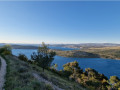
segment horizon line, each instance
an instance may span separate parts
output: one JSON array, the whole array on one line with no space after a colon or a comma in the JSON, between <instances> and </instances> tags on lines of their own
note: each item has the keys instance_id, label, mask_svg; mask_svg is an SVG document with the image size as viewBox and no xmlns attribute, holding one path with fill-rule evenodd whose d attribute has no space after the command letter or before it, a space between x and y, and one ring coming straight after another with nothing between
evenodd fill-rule
<instances>
[{"instance_id":1,"label":"horizon line","mask_svg":"<svg viewBox=\"0 0 120 90\"><path fill-rule=\"evenodd\" d=\"M86 43L88 42L84 43L45 43L48 44L120 44L120 43L109 43L105 42L101 43L103 42L99 43L94 43L96 42L88 43L90 42ZM0 44L41 44L43 42L39 43L3 43L1 42Z\"/></svg>"}]
</instances>

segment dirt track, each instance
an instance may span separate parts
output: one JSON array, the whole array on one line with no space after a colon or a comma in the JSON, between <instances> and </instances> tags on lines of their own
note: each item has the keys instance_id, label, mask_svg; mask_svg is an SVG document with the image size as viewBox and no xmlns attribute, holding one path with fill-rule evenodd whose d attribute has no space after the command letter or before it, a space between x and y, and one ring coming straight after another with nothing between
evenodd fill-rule
<instances>
[{"instance_id":1,"label":"dirt track","mask_svg":"<svg viewBox=\"0 0 120 90\"><path fill-rule=\"evenodd\" d=\"M51 85L53 89L54 90L65 90L63 89L62 89L55 85L51 82L46 80L38 75L39 74L33 73L33 76L41 82L45 82L47 84Z\"/></svg>"},{"instance_id":2,"label":"dirt track","mask_svg":"<svg viewBox=\"0 0 120 90\"><path fill-rule=\"evenodd\" d=\"M0 56L1 62L0 75L0 90L4 90L2 88L4 87L5 79L6 71L6 67L7 65L5 60L1 57Z\"/></svg>"}]
</instances>

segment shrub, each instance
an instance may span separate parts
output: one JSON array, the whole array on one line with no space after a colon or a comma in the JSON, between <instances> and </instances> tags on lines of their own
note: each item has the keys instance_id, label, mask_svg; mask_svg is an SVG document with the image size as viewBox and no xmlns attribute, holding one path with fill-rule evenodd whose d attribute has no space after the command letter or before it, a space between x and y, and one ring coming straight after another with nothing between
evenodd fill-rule
<instances>
[{"instance_id":1,"label":"shrub","mask_svg":"<svg viewBox=\"0 0 120 90\"><path fill-rule=\"evenodd\" d=\"M50 84L46 84L45 86L46 90L53 90L52 86Z\"/></svg>"},{"instance_id":2,"label":"shrub","mask_svg":"<svg viewBox=\"0 0 120 90\"><path fill-rule=\"evenodd\" d=\"M44 84L37 81L33 81L32 83L34 90L40 90L41 87L41 90Z\"/></svg>"},{"instance_id":3,"label":"shrub","mask_svg":"<svg viewBox=\"0 0 120 90\"><path fill-rule=\"evenodd\" d=\"M23 67L20 67L18 70L19 73L29 72L27 71L29 70Z\"/></svg>"},{"instance_id":4,"label":"shrub","mask_svg":"<svg viewBox=\"0 0 120 90\"><path fill-rule=\"evenodd\" d=\"M23 54L19 54L18 58L21 60L25 61L29 61L28 60L27 56Z\"/></svg>"},{"instance_id":5,"label":"shrub","mask_svg":"<svg viewBox=\"0 0 120 90\"><path fill-rule=\"evenodd\" d=\"M0 54L7 55L11 55L12 53L12 49L10 45L6 45L1 48L0 49Z\"/></svg>"},{"instance_id":6,"label":"shrub","mask_svg":"<svg viewBox=\"0 0 120 90\"><path fill-rule=\"evenodd\" d=\"M81 70L77 61L73 61L75 62L66 63L68 64L63 65L64 69L64 72L66 76L70 76L72 74L77 73L81 74L79 73L83 73L83 72L82 68Z\"/></svg>"}]
</instances>

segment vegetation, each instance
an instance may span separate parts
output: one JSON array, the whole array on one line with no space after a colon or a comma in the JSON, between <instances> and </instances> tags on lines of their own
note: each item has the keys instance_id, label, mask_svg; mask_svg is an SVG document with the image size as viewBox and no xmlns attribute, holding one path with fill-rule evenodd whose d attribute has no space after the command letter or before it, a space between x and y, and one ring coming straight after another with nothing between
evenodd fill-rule
<instances>
[{"instance_id":1,"label":"vegetation","mask_svg":"<svg viewBox=\"0 0 120 90\"><path fill-rule=\"evenodd\" d=\"M10 45L6 45L0 48L0 55L12 55L12 49ZM0 69L1 67L1 57L0 59Z\"/></svg>"},{"instance_id":2,"label":"vegetation","mask_svg":"<svg viewBox=\"0 0 120 90\"><path fill-rule=\"evenodd\" d=\"M35 61L31 61L23 54L19 54L19 56L17 57L13 56L11 52L11 48L8 46L6 46L0 49L1 52L7 63L7 71L5 87L6 90L47 90L53 90L53 86L52 85L45 82L43 82L34 76L34 74L37 74L38 76L43 78L49 82L51 82L55 85L63 89L68 90L84 90L83 86L84 87L87 88L91 90L119 90L120 88L120 79L116 76L111 76L109 80L104 74L101 74L96 71L96 70L89 68L85 69L85 71L82 70L79 66L78 62L76 61L68 63L64 65L63 66L63 70L57 71L58 64L53 64L51 67L51 62L53 61L55 54L56 53L48 49L48 47L43 43L41 47L39 47L38 52L31 55L32 60L34 60ZM86 51L92 53L93 53L93 49L90 49ZM82 52L83 54L83 51L79 51ZM46 70L45 71L45 72L42 71ZM86 52L85 49L84 51ZM95 55L97 54L92 54ZM103 51L102 49L101 51ZM67 50L66 52L68 52ZM7 56L4 56L5 55Z\"/></svg>"},{"instance_id":3,"label":"vegetation","mask_svg":"<svg viewBox=\"0 0 120 90\"><path fill-rule=\"evenodd\" d=\"M0 49L0 54L7 55L12 55L12 49L10 45L6 45L1 48Z\"/></svg>"},{"instance_id":4,"label":"vegetation","mask_svg":"<svg viewBox=\"0 0 120 90\"><path fill-rule=\"evenodd\" d=\"M0 69L1 67L1 58L0 60Z\"/></svg>"},{"instance_id":5,"label":"vegetation","mask_svg":"<svg viewBox=\"0 0 120 90\"><path fill-rule=\"evenodd\" d=\"M4 86L5 90L40 90L41 87L41 90L48 90L45 83L44 82L40 82L35 78L32 76L33 70L32 71L32 66L27 63L23 61L21 61L16 57L10 56L6 56L5 58L7 62L7 72L6 79L5 88Z\"/></svg>"},{"instance_id":6,"label":"vegetation","mask_svg":"<svg viewBox=\"0 0 120 90\"><path fill-rule=\"evenodd\" d=\"M68 63L63 66L64 68L64 72L70 80L73 80L79 83L85 87L86 87L92 90L118 90L116 89L120 88L120 79L116 76L111 76L109 80L108 79L107 77L102 74L98 73L96 70L89 68L86 69L84 73L82 69L80 69L78 62L75 61L73 62Z\"/></svg>"},{"instance_id":7,"label":"vegetation","mask_svg":"<svg viewBox=\"0 0 120 90\"><path fill-rule=\"evenodd\" d=\"M37 79L33 76L33 73L37 73L38 75L46 80L51 82L55 85L63 89L68 90L85 90L85 89L81 87L78 83L70 81L65 77L62 77L57 74L52 72L49 70L45 69L45 71L43 74L42 68L36 65L37 64L32 64L28 62L22 61L24 60L19 60L17 57L13 56L5 56L5 58L7 62L7 73L5 86L5 90L53 90L53 87L51 85L44 82L42 82Z\"/></svg>"},{"instance_id":8,"label":"vegetation","mask_svg":"<svg viewBox=\"0 0 120 90\"><path fill-rule=\"evenodd\" d=\"M55 52L51 51L49 51L49 49L47 45L44 44L46 43L42 43L42 46L38 48L38 52L36 54L35 52L31 55L31 59L34 60L36 60L34 61L38 63L37 64L43 68L43 73L44 71L44 69L50 67L55 55Z\"/></svg>"},{"instance_id":9,"label":"vegetation","mask_svg":"<svg viewBox=\"0 0 120 90\"><path fill-rule=\"evenodd\" d=\"M64 51L58 50L54 50L54 53L55 51L57 55L60 56L67 57L71 57L84 58L98 58L99 56L99 55L87 52L78 50Z\"/></svg>"},{"instance_id":10,"label":"vegetation","mask_svg":"<svg viewBox=\"0 0 120 90\"><path fill-rule=\"evenodd\" d=\"M74 76L74 75L77 75L77 73L81 73L84 72L81 70L77 61L71 63L68 63L62 66L64 67L64 72L67 77L70 76L70 78L74 79L74 78L72 78L72 76L69 75L72 75L73 73L75 74L73 75Z\"/></svg>"},{"instance_id":11,"label":"vegetation","mask_svg":"<svg viewBox=\"0 0 120 90\"><path fill-rule=\"evenodd\" d=\"M23 54L19 54L18 58L21 60L25 61L29 61L28 60L27 56Z\"/></svg>"},{"instance_id":12,"label":"vegetation","mask_svg":"<svg viewBox=\"0 0 120 90\"><path fill-rule=\"evenodd\" d=\"M120 57L120 46L115 46L117 47L109 47L95 48L91 48L82 50L82 51L86 51L87 52L99 55L101 58L107 58L114 59L118 59L119 61Z\"/></svg>"},{"instance_id":13,"label":"vegetation","mask_svg":"<svg viewBox=\"0 0 120 90\"><path fill-rule=\"evenodd\" d=\"M111 90L109 89L117 90L119 87L120 89L120 80L119 78L115 76L111 76L109 80L108 79L107 77L102 74L98 73L96 70L89 68L87 68L83 73L83 71L79 66L78 62L76 61L68 63L63 66L64 67L63 71L58 71L54 68L49 68L44 70L46 71L43 73L42 68L35 64L36 63L32 64L28 62L30 61L26 62L22 60L19 60L17 57L13 56L7 56L4 58L6 58L8 66L7 69L7 74L6 78L7 80L5 85L5 89L8 90L11 88L13 90L39 90L40 88L44 88L40 90L52 90L52 86L51 86L48 84L41 82L34 77L33 74L33 73L37 73L39 75L43 78L62 88L66 90L81 90L85 89L80 86L83 86L91 90ZM54 63L54 67L57 67L56 63L55 65ZM51 89L48 89L49 88Z\"/></svg>"},{"instance_id":14,"label":"vegetation","mask_svg":"<svg viewBox=\"0 0 120 90\"><path fill-rule=\"evenodd\" d=\"M117 47L107 47L93 48L87 48L86 50L86 48L79 50L64 51L58 50L54 50L58 56L69 57L85 58L105 58L114 59L118 59L119 61L120 57L120 46L115 46Z\"/></svg>"}]
</instances>

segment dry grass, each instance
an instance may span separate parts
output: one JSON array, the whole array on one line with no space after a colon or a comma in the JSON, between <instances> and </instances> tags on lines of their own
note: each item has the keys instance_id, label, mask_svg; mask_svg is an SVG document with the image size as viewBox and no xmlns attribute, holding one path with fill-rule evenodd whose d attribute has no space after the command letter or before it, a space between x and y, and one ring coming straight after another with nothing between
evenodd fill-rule
<instances>
[{"instance_id":1,"label":"dry grass","mask_svg":"<svg viewBox=\"0 0 120 90\"><path fill-rule=\"evenodd\" d=\"M43 82L39 82L39 80L37 80L37 79L33 77L33 73L36 73L45 79L51 82L55 85L56 85L61 88L67 90L86 90L80 86L80 84L73 82L70 81L66 78L61 77L58 75L50 71L46 70L45 71L43 74L42 70L43 69L35 65L31 64L30 64L27 62L22 61L20 60L16 57L10 56L6 56L6 60L8 65L7 70L6 82L5 86L5 90L52 90L52 86L49 85Z\"/></svg>"},{"instance_id":2,"label":"dry grass","mask_svg":"<svg viewBox=\"0 0 120 90\"><path fill-rule=\"evenodd\" d=\"M89 48L89 50L111 50L116 49L120 49L120 46L114 46L116 47L112 46L114 47L107 47L95 48Z\"/></svg>"}]
</instances>

